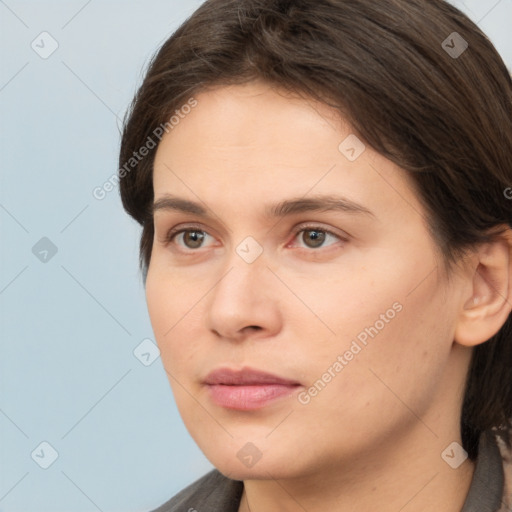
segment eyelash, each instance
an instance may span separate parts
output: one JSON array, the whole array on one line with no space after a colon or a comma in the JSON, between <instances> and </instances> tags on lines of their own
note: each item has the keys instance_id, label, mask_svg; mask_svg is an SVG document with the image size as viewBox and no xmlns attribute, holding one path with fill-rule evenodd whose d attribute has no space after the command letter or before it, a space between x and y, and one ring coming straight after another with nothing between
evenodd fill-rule
<instances>
[{"instance_id":1,"label":"eyelash","mask_svg":"<svg viewBox=\"0 0 512 512\"><path fill-rule=\"evenodd\" d=\"M308 225L301 225L294 231L293 240L296 240L299 234L306 231L318 231L334 237L343 242L347 242L348 240L339 234L336 233L332 230L313 224ZM184 228L172 229L168 232L164 240L166 245L171 244L177 236L184 233L196 231L211 236L199 226L190 225ZM184 248L183 252L197 252L202 248L196 249ZM300 249L314 251L317 249L311 248L299 247ZM325 246L320 246L318 249L321 249Z\"/></svg>"}]
</instances>

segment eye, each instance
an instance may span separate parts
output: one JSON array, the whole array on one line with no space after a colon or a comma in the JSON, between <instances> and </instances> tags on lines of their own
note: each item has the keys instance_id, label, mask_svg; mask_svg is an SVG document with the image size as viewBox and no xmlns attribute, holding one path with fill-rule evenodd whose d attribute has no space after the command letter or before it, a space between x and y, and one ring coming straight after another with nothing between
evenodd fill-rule
<instances>
[{"instance_id":1,"label":"eye","mask_svg":"<svg viewBox=\"0 0 512 512\"><path fill-rule=\"evenodd\" d=\"M332 245L337 242L343 240L340 236L328 230L318 227L306 227L298 231L295 236L295 240L298 240L303 243L302 247L310 249L315 249ZM332 243L326 243L330 241Z\"/></svg>"},{"instance_id":2,"label":"eye","mask_svg":"<svg viewBox=\"0 0 512 512\"><path fill-rule=\"evenodd\" d=\"M169 243L176 243L182 247L193 250L195 249L199 249L203 247L208 238L215 240L209 234L204 231L197 229L189 228L191 229L185 229L178 231L171 231L168 236Z\"/></svg>"}]
</instances>

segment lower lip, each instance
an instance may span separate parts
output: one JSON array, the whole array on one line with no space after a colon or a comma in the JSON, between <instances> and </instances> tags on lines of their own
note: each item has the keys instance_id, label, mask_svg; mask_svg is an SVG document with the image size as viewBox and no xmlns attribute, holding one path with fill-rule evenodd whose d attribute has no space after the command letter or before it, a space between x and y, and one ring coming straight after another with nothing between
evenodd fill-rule
<instances>
[{"instance_id":1,"label":"lower lip","mask_svg":"<svg viewBox=\"0 0 512 512\"><path fill-rule=\"evenodd\" d=\"M261 408L277 399L291 395L297 390L298 385L267 384L259 385L208 385L211 398L219 406L232 409L243 410L252 410Z\"/></svg>"}]
</instances>

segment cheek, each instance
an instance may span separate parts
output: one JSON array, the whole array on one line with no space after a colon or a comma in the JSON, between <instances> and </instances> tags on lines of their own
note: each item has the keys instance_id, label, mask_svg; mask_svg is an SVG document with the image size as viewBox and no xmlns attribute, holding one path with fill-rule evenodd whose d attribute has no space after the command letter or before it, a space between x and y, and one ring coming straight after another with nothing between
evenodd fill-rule
<instances>
[{"instance_id":1,"label":"cheek","mask_svg":"<svg viewBox=\"0 0 512 512\"><path fill-rule=\"evenodd\" d=\"M169 287L159 277L158 273L151 266L147 274L146 286L146 300L149 314L153 330L159 344L166 332L172 327L174 318L175 306L172 293Z\"/></svg>"},{"instance_id":2,"label":"cheek","mask_svg":"<svg viewBox=\"0 0 512 512\"><path fill-rule=\"evenodd\" d=\"M378 328L382 329L380 316L385 314L386 326L399 316L397 309L403 309L401 305L408 289L403 278L398 278L390 272L389 262L383 266L382 260L377 257L373 263L367 259L362 263L358 259L358 253L344 258L341 264L323 265L298 275L292 271L280 272L292 293L288 292L282 303L285 319L293 319L292 328L299 328L297 333L299 342L304 336L299 333L316 331L317 336L337 349L344 349L344 344L360 334L363 339L365 329L378 322Z\"/></svg>"},{"instance_id":3,"label":"cheek","mask_svg":"<svg viewBox=\"0 0 512 512\"><path fill-rule=\"evenodd\" d=\"M202 284L196 280L192 284L190 279L185 279L180 273L168 268L165 263L165 259L157 252L152 260L148 273L146 283L146 301L155 336L161 340L170 336L183 321L187 321L188 314L194 309L194 305L199 303L206 290Z\"/></svg>"},{"instance_id":4,"label":"cheek","mask_svg":"<svg viewBox=\"0 0 512 512\"><path fill-rule=\"evenodd\" d=\"M148 273L146 284L146 298L148 310L155 338L161 353L162 362L167 373L181 379L185 376L190 379L194 356L200 355L203 348L201 340L200 327L206 313L203 300L208 289L205 283L181 279L179 275L172 275L167 271L160 271L156 265ZM175 384L171 380L171 385Z\"/></svg>"},{"instance_id":5,"label":"cheek","mask_svg":"<svg viewBox=\"0 0 512 512\"><path fill-rule=\"evenodd\" d=\"M436 394L451 353L453 334L453 314L444 294L432 277L413 292L401 283L387 293L375 293L367 298L364 311L349 310L354 316L346 315L346 329L340 337L332 342L330 354L324 354L321 366L316 365L316 374L313 378L319 378L339 355L343 355L344 367L337 378L333 379L334 385L325 393L323 406L328 407L330 403L336 403L345 410L347 419L358 421L364 418L372 425L377 421L391 425L397 422L412 418L410 410L420 415L428 408L430 402Z\"/></svg>"},{"instance_id":6,"label":"cheek","mask_svg":"<svg viewBox=\"0 0 512 512\"><path fill-rule=\"evenodd\" d=\"M393 397L385 383L395 391L402 391L415 401L425 388L435 385L436 378L440 375L450 354L456 313L453 308L454 302L435 271L435 262L428 247L407 254L379 255L372 261L367 260L362 264L347 265L348 271L341 269L294 282L291 276L287 282L292 284L297 295L304 298L316 318L300 305L304 317L295 319L294 335L305 356L309 355L308 380L313 383L330 370L339 376L333 380L331 400L339 400L342 395L345 403L361 404L374 401L374 397L387 394ZM338 373L332 367L342 357L343 369ZM311 343L311 339L319 339L319 343ZM320 288L314 283L324 283Z\"/></svg>"},{"instance_id":7,"label":"cheek","mask_svg":"<svg viewBox=\"0 0 512 512\"><path fill-rule=\"evenodd\" d=\"M161 353L162 360L166 369L169 369L166 363L175 359L175 357L169 359L170 352L176 352L173 348L175 335L186 315L186 312L182 295L173 284L171 280L163 278L162 274L152 269L149 270L146 283L146 298L148 310L154 334ZM174 354L176 357L180 354Z\"/></svg>"}]
</instances>

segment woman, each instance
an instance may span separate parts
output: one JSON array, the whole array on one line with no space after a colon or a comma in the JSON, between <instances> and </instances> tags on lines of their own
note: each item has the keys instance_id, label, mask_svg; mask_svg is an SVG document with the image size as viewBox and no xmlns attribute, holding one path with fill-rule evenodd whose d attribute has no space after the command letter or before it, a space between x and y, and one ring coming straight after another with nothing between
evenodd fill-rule
<instances>
[{"instance_id":1,"label":"woman","mask_svg":"<svg viewBox=\"0 0 512 512\"><path fill-rule=\"evenodd\" d=\"M507 69L491 43L465 15L442 0L208 0L174 33L155 56L125 122L120 158L121 194L126 211L142 225L141 254L150 317L176 402L189 433L216 468L157 510L247 512L348 510L473 512L511 510L510 420L512 413L512 83Z\"/></svg>"}]
</instances>

